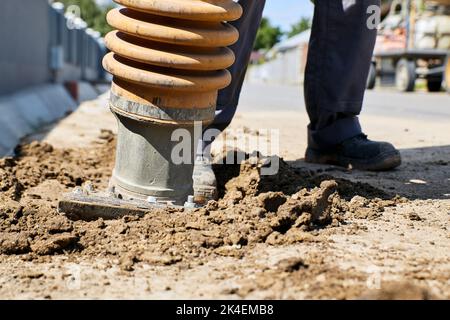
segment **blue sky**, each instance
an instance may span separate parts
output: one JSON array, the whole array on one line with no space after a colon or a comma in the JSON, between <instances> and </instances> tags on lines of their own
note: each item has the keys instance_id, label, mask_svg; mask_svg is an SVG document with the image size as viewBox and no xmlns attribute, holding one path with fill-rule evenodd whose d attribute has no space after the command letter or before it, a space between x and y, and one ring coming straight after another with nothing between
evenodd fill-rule
<instances>
[{"instance_id":1,"label":"blue sky","mask_svg":"<svg viewBox=\"0 0 450 320\"><path fill-rule=\"evenodd\" d=\"M289 30L289 27L296 22L303 16L312 17L313 11L313 6L310 0L267 0L266 3L265 13L264 15L269 18L273 24L278 25L284 29L282 30Z\"/></svg>"},{"instance_id":2,"label":"blue sky","mask_svg":"<svg viewBox=\"0 0 450 320\"><path fill-rule=\"evenodd\" d=\"M290 26L299 20L303 16L311 17L313 12L313 6L309 0L266 0L266 7L264 15L270 19L274 25L277 25L283 28L283 30L288 30ZM105 4L106 3L111 2L111 0L95 0L99 3Z\"/></svg>"}]
</instances>

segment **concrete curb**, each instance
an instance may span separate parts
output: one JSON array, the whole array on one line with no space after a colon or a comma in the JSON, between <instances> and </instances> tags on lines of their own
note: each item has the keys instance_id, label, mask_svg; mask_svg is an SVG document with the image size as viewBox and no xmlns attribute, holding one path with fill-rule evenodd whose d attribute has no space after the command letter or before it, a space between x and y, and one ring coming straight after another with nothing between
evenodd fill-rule
<instances>
[{"instance_id":1,"label":"concrete curb","mask_svg":"<svg viewBox=\"0 0 450 320\"><path fill-rule=\"evenodd\" d=\"M82 103L88 101L97 99L99 95L99 91L97 91L95 87L90 84L91 83L80 81L82 82L78 82L79 92L79 103Z\"/></svg>"},{"instance_id":2,"label":"concrete curb","mask_svg":"<svg viewBox=\"0 0 450 320\"><path fill-rule=\"evenodd\" d=\"M0 98L0 156L4 156L12 153L14 149L23 137L34 132L44 125L47 125L63 117L68 113L77 109L77 104L70 96L63 86L58 84L46 84L17 92L11 95Z\"/></svg>"}]
</instances>

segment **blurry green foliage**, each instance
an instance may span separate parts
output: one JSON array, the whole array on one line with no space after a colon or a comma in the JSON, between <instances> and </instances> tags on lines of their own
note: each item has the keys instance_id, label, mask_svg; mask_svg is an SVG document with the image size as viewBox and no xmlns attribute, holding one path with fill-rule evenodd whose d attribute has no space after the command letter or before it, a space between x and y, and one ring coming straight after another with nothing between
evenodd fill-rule
<instances>
[{"instance_id":1,"label":"blurry green foliage","mask_svg":"<svg viewBox=\"0 0 450 320\"><path fill-rule=\"evenodd\" d=\"M275 44L279 42L283 34L282 30L278 27L273 26L268 18L263 18L257 34L255 43L254 48L255 50L268 49L272 48Z\"/></svg>"},{"instance_id":2,"label":"blurry green foliage","mask_svg":"<svg viewBox=\"0 0 450 320\"><path fill-rule=\"evenodd\" d=\"M287 33L287 37L289 38L301 33L311 28L311 19L306 17L302 17L299 21L291 26L291 30L288 32Z\"/></svg>"},{"instance_id":3,"label":"blurry green foliage","mask_svg":"<svg viewBox=\"0 0 450 320\"><path fill-rule=\"evenodd\" d=\"M94 0L58 0L58 2L62 2L66 8L71 5L77 5L80 9L81 14L81 18L87 23L89 27L95 30L100 32L102 36L107 35L105 34L113 29L107 24L106 19L106 13L114 7L110 6L104 8L97 5Z\"/></svg>"}]
</instances>

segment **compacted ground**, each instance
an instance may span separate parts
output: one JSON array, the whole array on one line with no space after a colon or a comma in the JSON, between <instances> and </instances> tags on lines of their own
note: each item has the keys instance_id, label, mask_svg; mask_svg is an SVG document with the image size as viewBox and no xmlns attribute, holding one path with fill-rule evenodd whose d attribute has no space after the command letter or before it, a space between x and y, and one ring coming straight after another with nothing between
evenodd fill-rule
<instances>
[{"instance_id":1,"label":"compacted ground","mask_svg":"<svg viewBox=\"0 0 450 320\"><path fill-rule=\"evenodd\" d=\"M189 298L251 299L256 298L330 299L381 298L449 299L450 293L450 148L446 146L403 150L405 162L401 169L387 173L366 173L329 166L307 165L294 154L281 151L280 168L276 175L261 176L261 163L251 156L239 165L215 165L220 187L220 199L209 203L205 208L189 211L174 209L158 210L141 217L129 215L116 220L73 221L56 212L57 204L62 194L89 182L99 189L106 188L114 162L115 135L113 118L108 114L104 97L85 105L54 128L47 128L42 134L31 137L16 149L15 156L0 159L0 298L68 299L73 298ZM254 134L255 116L248 122L244 113L235 121L250 135ZM284 122L289 130L290 116L277 114L278 119ZM259 124L265 125L262 113ZM217 151L216 160L224 155Z\"/></svg>"}]
</instances>

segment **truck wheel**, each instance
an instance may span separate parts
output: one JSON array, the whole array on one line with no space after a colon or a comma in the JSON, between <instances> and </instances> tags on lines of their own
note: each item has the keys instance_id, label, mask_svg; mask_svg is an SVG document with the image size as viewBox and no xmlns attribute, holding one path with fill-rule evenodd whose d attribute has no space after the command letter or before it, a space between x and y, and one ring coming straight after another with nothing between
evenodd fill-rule
<instances>
[{"instance_id":1,"label":"truck wheel","mask_svg":"<svg viewBox=\"0 0 450 320\"><path fill-rule=\"evenodd\" d=\"M445 70L444 79L445 90L446 89L449 94L450 92L450 54L447 58L446 66Z\"/></svg>"},{"instance_id":2,"label":"truck wheel","mask_svg":"<svg viewBox=\"0 0 450 320\"><path fill-rule=\"evenodd\" d=\"M436 77L432 78L429 78L427 81L427 88L429 92L438 92L442 90L443 77Z\"/></svg>"},{"instance_id":3,"label":"truck wheel","mask_svg":"<svg viewBox=\"0 0 450 320\"><path fill-rule=\"evenodd\" d=\"M367 86L366 84L367 89L371 90L374 89L374 88L376 84L376 78L377 74L376 73L376 65L373 61L370 66L367 82Z\"/></svg>"},{"instance_id":4,"label":"truck wheel","mask_svg":"<svg viewBox=\"0 0 450 320\"><path fill-rule=\"evenodd\" d=\"M414 61L410 61L405 59L401 59L397 64L396 69L396 86L399 91L406 92L410 92L414 91L415 87L415 83L417 75L416 74L416 69Z\"/></svg>"}]
</instances>

